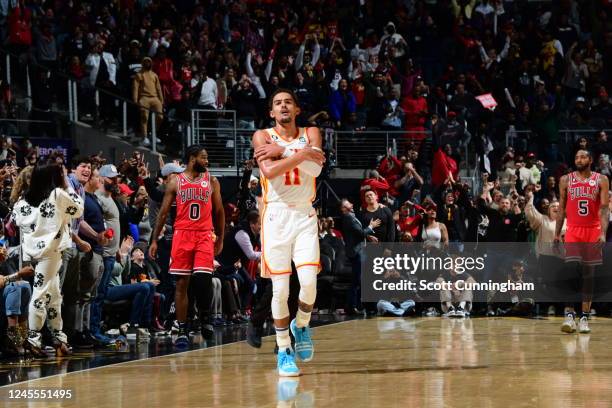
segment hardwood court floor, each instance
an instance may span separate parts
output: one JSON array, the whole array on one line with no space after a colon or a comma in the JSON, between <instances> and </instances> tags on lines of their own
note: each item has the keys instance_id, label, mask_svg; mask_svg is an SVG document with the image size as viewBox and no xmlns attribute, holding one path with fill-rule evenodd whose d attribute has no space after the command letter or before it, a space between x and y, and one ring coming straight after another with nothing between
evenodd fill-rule
<instances>
[{"instance_id":1,"label":"hardwood court floor","mask_svg":"<svg viewBox=\"0 0 612 408\"><path fill-rule=\"evenodd\" d=\"M612 320L603 318L594 319L591 324L593 333L589 335L567 335L560 332L561 318L534 320L505 317L452 320L441 318L383 318L352 321L316 328L314 332L316 350L313 362L300 364L302 371L295 400L288 400L285 394L278 400L278 389L287 390L293 383L278 383L273 353L273 337L267 337L261 350L254 350L244 342L75 372L0 388L2 406L143 408L157 406L173 408L196 407L394 407L612 407L612 360L609 340L612 336ZM30 404L8 402L7 395L10 389L28 388L70 388L76 397L62 403L49 402Z\"/></svg>"}]
</instances>

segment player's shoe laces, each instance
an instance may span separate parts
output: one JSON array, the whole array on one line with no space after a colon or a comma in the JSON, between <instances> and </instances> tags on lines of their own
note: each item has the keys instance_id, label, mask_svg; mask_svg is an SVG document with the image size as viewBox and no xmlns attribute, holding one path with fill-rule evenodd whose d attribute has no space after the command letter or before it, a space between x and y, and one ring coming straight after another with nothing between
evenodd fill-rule
<instances>
[{"instance_id":1,"label":"player's shoe laces","mask_svg":"<svg viewBox=\"0 0 612 408\"><path fill-rule=\"evenodd\" d=\"M572 313L568 313L561 327L561 331L567 333L574 333L576 330L576 324L574 316Z\"/></svg>"},{"instance_id":2,"label":"player's shoe laces","mask_svg":"<svg viewBox=\"0 0 612 408\"><path fill-rule=\"evenodd\" d=\"M310 329L308 326L300 328L297 327L296 323L296 319L293 319L290 324L290 328L295 340L295 352L300 360L307 362L313 359L314 352L314 348L311 336Z\"/></svg>"},{"instance_id":3,"label":"player's shoe laces","mask_svg":"<svg viewBox=\"0 0 612 408\"><path fill-rule=\"evenodd\" d=\"M582 316L579 321L578 329L580 334L581 333L586 334L591 332L591 328L590 330L588 323L588 319L587 316Z\"/></svg>"},{"instance_id":4,"label":"player's shoe laces","mask_svg":"<svg viewBox=\"0 0 612 408\"><path fill-rule=\"evenodd\" d=\"M289 377L294 377L299 376L300 372L296 364L294 355L293 351L289 348L283 350L279 350L277 358L277 364L278 372L280 376Z\"/></svg>"}]
</instances>

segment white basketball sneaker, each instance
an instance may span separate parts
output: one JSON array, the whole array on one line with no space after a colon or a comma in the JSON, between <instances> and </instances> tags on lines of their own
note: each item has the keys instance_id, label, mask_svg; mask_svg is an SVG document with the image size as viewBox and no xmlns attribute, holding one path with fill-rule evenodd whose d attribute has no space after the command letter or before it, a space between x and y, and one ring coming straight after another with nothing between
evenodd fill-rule
<instances>
[{"instance_id":1,"label":"white basketball sneaker","mask_svg":"<svg viewBox=\"0 0 612 408\"><path fill-rule=\"evenodd\" d=\"M588 324L588 320L587 316L582 316L579 321L578 330L579 328L579 333L586 334L590 333L591 331Z\"/></svg>"},{"instance_id":2,"label":"white basketball sneaker","mask_svg":"<svg viewBox=\"0 0 612 408\"><path fill-rule=\"evenodd\" d=\"M576 324L574 314L570 313L567 313L566 316L565 320L562 325L561 327L561 331L565 333L574 333L576 330Z\"/></svg>"}]
</instances>

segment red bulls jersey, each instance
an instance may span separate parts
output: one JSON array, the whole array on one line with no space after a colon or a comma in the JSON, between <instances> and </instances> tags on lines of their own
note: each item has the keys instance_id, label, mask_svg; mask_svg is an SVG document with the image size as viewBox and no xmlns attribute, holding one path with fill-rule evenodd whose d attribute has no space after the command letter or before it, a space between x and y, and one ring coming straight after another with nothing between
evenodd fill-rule
<instances>
[{"instance_id":1,"label":"red bulls jersey","mask_svg":"<svg viewBox=\"0 0 612 408\"><path fill-rule=\"evenodd\" d=\"M201 174L197 179L192 180L184 173L178 174L178 190L176 196L176 217L174 225L174 230L186 230L209 231L213 231L212 212L212 192L211 177L209 171Z\"/></svg>"},{"instance_id":2,"label":"red bulls jersey","mask_svg":"<svg viewBox=\"0 0 612 408\"><path fill-rule=\"evenodd\" d=\"M568 176L567 203L566 208L567 226L580 226L587 227L600 225L599 211L600 207L600 174L595 172L591 173L590 177L583 180L577 172L571 172Z\"/></svg>"}]
</instances>

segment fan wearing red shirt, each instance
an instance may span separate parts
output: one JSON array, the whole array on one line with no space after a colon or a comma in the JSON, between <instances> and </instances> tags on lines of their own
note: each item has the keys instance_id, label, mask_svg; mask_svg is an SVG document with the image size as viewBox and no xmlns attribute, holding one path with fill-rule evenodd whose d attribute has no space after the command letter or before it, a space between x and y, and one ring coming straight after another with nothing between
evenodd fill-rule
<instances>
[{"instance_id":1,"label":"fan wearing red shirt","mask_svg":"<svg viewBox=\"0 0 612 408\"><path fill-rule=\"evenodd\" d=\"M399 192L396 185L403 175L404 164L394 156L392 154L391 148L389 148L387 155L381 161L377 169L380 174L387 182L389 186L388 193L394 197L399 196Z\"/></svg>"},{"instance_id":2,"label":"fan wearing red shirt","mask_svg":"<svg viewBox=\"0 0 612 408\"><path fill-rule=\"evenodd\" d=\"M593 278L595 266L602 264L602 251L601 247L606 240L606 234L609 221L609 182L606 176L590 170L593 161L592 154L586 150L577 150L575 157L575 171L560 178L560 215L556 223L556 233L555 242L559 242L563 223L567 216L567 230L565 236L566 262L580 262L582 266L583 287L582 292L582 316L579 323L579 333L589 333L588 316L590 312L593 292ZM576 331L576 326L573 313L569 313L561 328L563 332L572 333Z\"/></svg>"},{"instance_id":3,"label":"fan wearing red shirt","mask_svg":"<svg viewBox=\"0 0 612 408\"><path fill-rule=\"evenodd\" d=\"M389 191L391 187L385 178L381 177L377 170L372 170L369 174L368 178L363 181L360 188L361 207L365 208L366 205L365 200L365 193L370 190L375 191L379 199L383 199L381 198L384 197L385 193Z\"/></svg>"},{"instance_id":4,"label":"fan wearing red shirt","mask_svg":"<svg viewBox=\"0 0 612 408\"><path fill-rule=\"evenodd\" d=\"M399 218L397 223L399 231L403 233L408 232L413 240L417 236L422 220L422 214L425 210L424 208L408 200L400 209ZM410 215L412 207L414 207L416 211L415 215Z\"/></svg>"},{"instance_id":5,"label":"fan wearing red shirt","mask_svg":"<svg viewBox=\"0 0 612 408\"><path fill-rule=\"evenodd\" d=\"M428 115L427 99L422 96L422 90L423 88L421 83L417 83L414 87L411 95L403 99L401 103L401 107L405 113L405 129L409 132L406 136L408 140L414 141L417 148L419 147L421 142L425 137L425 125Z\"/></svg>"}]
</instances>

